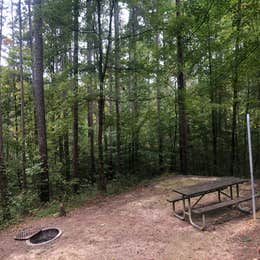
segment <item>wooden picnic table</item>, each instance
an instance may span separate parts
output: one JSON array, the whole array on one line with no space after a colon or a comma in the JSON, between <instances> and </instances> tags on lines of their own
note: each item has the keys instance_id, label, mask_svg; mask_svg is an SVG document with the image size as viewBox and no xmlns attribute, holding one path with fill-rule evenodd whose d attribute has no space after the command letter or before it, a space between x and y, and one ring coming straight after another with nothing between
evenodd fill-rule
<instances>
[{"instance_id":1,"label":"wooden picnic table","mask_svg":"<svg viewBox=\"0 0 260 260\"><path fill-rule=\"evenodd\" d=\"M238 209L248 212L249 211L242 207L241 203L253 198L251 196L243 197L240 196L240 184L249 181L244 179L233 177L222 177L215 180L205 182L187 187L183 187L179 189L174 188L172 191L179 194L179 196L169 200L168 201L172 203L174 215L178 218L184 220L187 215L191 224L191 225L201 230L205 229L205 213L213 210L230 206L234 205L238 205ZM216 203L199 207L196 207L201 199L206 195L215 192L218 194L218 199ZM193 214L202 214L202 225L194 222L192 218ZM180 213L175 210L175 202L182 202L182 208ZM233 191L233 189L235 186L235 197ZM192 205L191 201L192 197L194 201ZM222 200L223 194L226 199ZM257 198L260 195L256 195Z\"/></svg>"}]
</instances>

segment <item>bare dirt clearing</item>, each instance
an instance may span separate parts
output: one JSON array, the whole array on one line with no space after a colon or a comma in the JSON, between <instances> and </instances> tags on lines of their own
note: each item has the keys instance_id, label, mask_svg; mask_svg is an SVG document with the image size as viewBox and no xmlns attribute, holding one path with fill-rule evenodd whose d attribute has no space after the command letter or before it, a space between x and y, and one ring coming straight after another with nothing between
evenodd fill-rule
<instances>
[{"instance_id":1,"label":"bare dirt clearing","mask_svg":"<svg viewBox=\"0 0 260 260\"><path fill-rule=\"evenodd\" d=\"M164 260L187 259L235 259L260 259L257 249L260 245L260 211L257 215L257 222L253 223L251 216L240 213L236 210L225 210L224 214L217 213L208 217L209 230L202 232L195 229L190 225L173 217L170 204L165 200L173 195L171 188L183 185L191 184L210 179L203 177L171 177L163 178L146 187L139 187L123 194L97 199L87 202L84 206L69 213L67 217L51 217L39 219L28 219L21 225L9 228L0 232L0 259L17 259L50 260L55 259L59 260L88 259L98 260L107 259L123 260L128 259L160 259ZM57 227L63 230L62 237L47 245L31 247L22 241L17 241L13 239L18 231L23 228L36 226L47 227ZM249 185L243 185L242 191L249 193Z\"/></svg>"}]
</instances>

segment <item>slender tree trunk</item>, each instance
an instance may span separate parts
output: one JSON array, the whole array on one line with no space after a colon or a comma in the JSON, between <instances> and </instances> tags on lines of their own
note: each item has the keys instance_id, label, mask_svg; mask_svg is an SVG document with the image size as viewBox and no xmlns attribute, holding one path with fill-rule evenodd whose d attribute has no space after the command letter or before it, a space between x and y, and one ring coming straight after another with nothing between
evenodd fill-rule
<instances>
[{"instance_id":1,"label":"slender tree trunk","mask_svg":"<svg viewBox=\"0 0 260 260\"><path fill-rule=\"evenodd\" d=\"M161 87L160 80L160 53L159 55L160 46L159 33L157 33L156 38L157 59L156 62L156 82L157 102L157 127L158 147L158 159L159 171L162 172L163 170L163 138L162 129L161 110L161 94L160 85Z\"/></svg>"},{"instance_id":2,"label":"slender tree trunk","mask_svg":"<svg viewBox=\"0 0 260 260\"><path fill-rule=\"evenodd\" d=\"M69 138L69 131L68 129L69 127L66 123L65 130L62 136L63 150L63 156L64 154L63 163L63 167L65 174L66 181L70 181L71 179L71 172L70 165L71 167L70 159ZM62 65L62 69L65 69L65 67L68 61L67 53L65 53L63 57L61 67ZM64 120L67 121L68 115L66 108L64 108L63 114L64 116ZM65 89L62 94L62 97L64 101L67 99L67 92ZM66 45L65 47L67 47Z\"/></svg>"},{"instance_id":3,"label":"slender tree trunk","mask_svg":"<svg viewBox=\"0 0 260 260\"><path fill-rule=\"evenodd\" d=\"M236 36L235 43L234 58L233 71L232 80L233 96L233 100L232 127L231 148L231 175L234 175L238 169L239 168L234 166L238 163L237 160L237 131L238 109L238 84L239 84L238 80L239 74L238 76L239 70L239 59L238 55L239 55L240 33L241 19L240 15L241 11L241 0L238 0L237 5L236 29Z\"/></svg>"},{"instance_id":4,"label":"slender tree trunk","mask_svg":"<svg viewBox=\"0 0 260 260\"><path fill-rule=\"evenodd\" d=\"M26 155L25 136L25 120L24 105L25 107L24 100L24 93L23 74L23 51L22 32L22 23L21 4L21 0L19 0L18 6L19 24L19 55L20 59L19 64L20 79L21 97L21 124L22 144L22 171L23 185L23 189L26 189L27 187L26 172Z\"/></svg>"},{"instance_id":5,"label":"slender tree trunk","mask_svg":"<svg viewBox=\"0 0 260 260\"><path fill-rule=\"evenodd\" d=\"M138 158L139 139L137 131L137 119L138 113L137 92L137 72L136 74L137 66L137 58L136 39L137 23L138 25L137 18L137 9L135 5L134 4L131 8L130 12L130 16L131 36L130 48L129 57L131 65L132 73L132 74L130 78L130 94L131 92L130 99L131 97L132 121L133 121L132 126L131 155L131 162L132 172L135 173L136 171L136 166Z\"/></svg>"},{"instance_id":6,"label":"slender tree trunk","mask_svg":"<svg viewBox=\"0 0 260 260\"><path fill-rule=\"evenodd\" d=\"M15 75L13 75L12 83L13 85L14 101L13 99L14 104L15 122L15 157L18 162L19 158L19 147L18 130L18 126L17 109L17 102L16 93L17 91L16 86L16 82ZM20 168L17 165L16 171L17 179L19 188L22 189L22 184Z\"/></svg>"},{"instance_id":7,"label":"slender tree trunk","mask_svg":"<svg viewBox=\"0 0 260 260\"><path fill-rule=\"evenodd\" d=\"M250 93L250 82L248 78L247 87L247 92L246 105L245 109L244 126L244 141L243 162L243 175L246 176L246 174L248 167L247 162L248 158L248 154L247 143L248 142L247 137L247 118L246 120L247 115L249 112ZM256 158L258 158L259 154L259 150L257 148L257 154ZM259 119L259 115L257 115L258 117ZM260 106L260 103L259 104ZM259 123L259 120L258 121Z\"/></svg>"},{"instance_id":8,"label":"slender tree trunk","mask_svg":"<svg viewBox=\"0 0 260 260\"><path fill-rule=\"evenodd\" d=\"M117 173L121 173L122 162L121 155L121 137L120 106L120 87L119 82L120 54L120 50L119 43L120 45L119 38L119 11L118 0L115 0L114 11L115 11L114 18L115 41L115 85L116 103L115 101L116 109L116 143L117 163Z\"/></svg>"},{"instance_id":9,"label":"slender tree trunk","mask_svg":"<svg viewBox=\"0 0 260 260\"><path fill-rule=\"evenodd\" d=\"M65 173L66 179L68 182L71 178L70 171L70 165L69 148L69 137L67 129L65 135L64 133L63 142L64 153Z\"/></svg>"},{"instance_id":10,"label":"slender tree trunk","mask_svg":"<svg viewBox=\"0 0 260 260\"><path fill-rule=\"evenodd\" d=\"M59 161L62 165L63 164L64 152L63 142L63 138L60 136L59 135L58 146Z\"/></svg>"},{"instance_id":11,"label":"slender tree trunk","mask_svg":"<svg viewBox=\"0 0 260 260\"><path fill-rule=\"evenodd\" d=\"M175 120L174 124L170 125L170 134L169 134L171 142L170 157L170 171L173 172L176 168L176 145L177 141L178 123L178 117L177 100L177 87L175 84L174 89L175 94L174 92L175 97L174 104L174 108Z\"/></svg>"},{"instance_id":12,"label":"slender tree trunk","mask_svg":"<svg viewBox=\"0 0 260 260\"><path fill-rule=\"evenodd\" d=\"M108 159L108 164L109 178L112 179L113 177L113 139L112 135L113 129L113 125L112 120L111 121L110 119L109 134L109 142ZM110 95L113 93L113 82L112 71L110 71L109 75L109 79ZM113 117L113 101L111 97L110 96L109 104L109 112L111 120Z\"/></svg>"},{"instance_id":13,"label":"slender tree trunk","mask_svg":"<svg viewBox=\"0 0 260 260\"><path fill-rule=\"evenodd\" d=\"M11 104L11 89L10 89L7 94L7 99L6 97L7 101L6 108L7 112L6 115L6 119L7 129L10 129L11 120L10 116L11 108L10 102ZM10 136L8 133L8 137L5 139L7 139L5 147L6 147L6 153L5 160L8 166L9 160L9 158L11 154L10 153L10 149L9 149L10 147L9 142Z\"/></svg>"},{"instance_id":14,"label":"slender tree trunk","mask_svg":"<svg viewBox=\"0 0 260 260\"><path fill-rule=\"evenodd\" d=\"M103 133L104 111L104 107L105 103L104 94L104 84L103 63L103 45L102 36L101 13L101 1L97 0L97 4L98 26L98 45L99 57L98 61L99 83L99 90L98 111L98 151L99 163L98 172L99 174L98 187L101 192L106 192L106 182L107 182L104 169L104 165L103 144Z\"/></svg>"},{"instance_id":15,"label":"slender tree trunk","mask_svg":"<svg viewBox=\"0 0 260 260\"><path fill-rule=\"evenodd\" d=\"M89 72L90 76L90 81L88 87L88 93L90 97L90 100L88 100L88 128L89 150L89 167L91 182L94 183L95 181L95 173L96 173L94 143L95 145L95 133L94 129L93 112L94 114L93 107L93 87L94 81L91 77L95 77L94 64L94 43L92 39L88 38L87 43L88 50L87 51L87 59L88 67L91 68ZM87 1L87 24L89 31L94 30L93 4L91 1Z\"/></svg>"},{"instance_id":16,"label":"slender tree trunk","mask_svg":"<svg viewBox=\"0 0 260 260\"><path fill-rule=\"evenodd\" d=\"M2 114L2 99L1 94L2 90L1 79L1 58L2 44L3 36L2 38L3 18L3 0L1 0L0 3L0 199L2 210L2 217L3 221L7 220L10 218L10 214L8 206L8 192L7 194L8 188L8 182L6 170L5 165L4 153L3 136L3 130L2 125L3 127Z\"/></svg>"},{"instance_id":17,"label":"slender tree trunk","mask_svg":"<svg viewBox=\"0 0 260 260\"><path fill-rule=\"evenodd\" d=\"M68 131L69 126L67 124L65 127L65 130L62 136L63 152L63 167L65 175L66 181L70 181L71 179L71 168L70 170L71 162L70 156L69 141L69 129ZM65 64L67 64L68 60L67 53L65 53L63 57L61 67L62 65L62 69L65 69ZM68 115L66 108L64 108L63 114L64 116L64 120L67 121ZM64 101L67 99L67 92L65 89L62 94L62 97Z\"/></svg>"},{"instance_id":18,"label":"slender tree trunk","mask_svg":"<svg viewBox=\"0 0 260 260\"><path fill-rule=\"evenodd\" d=\"M29 44L31 56L31 60L32 74L32 85L33 83L34 78L33 71L33 38L32 23L32 19L31 4L31 0L28 0L27 5L28 3L28 15L29 33ZM33 116L34 126L34 140L37 147L38 143L38 139L37 137L38 135L37 130L36 109L35 102L34 104ZM32 91L33 93L34 89L32 86ZM34 92L33 95L34 97Z\"/></svg>"},{"instance_id":19,"label":"slender tree trunk","mask_svg":"<svg viewBox=\"0 0 260 260\"><path fill-rule=\"evenodd\" d=\"M74 39L74 44L73 65L74 86L73 90L74 94L73 113L73 174L74 178L78 178L79 176L78 167L79 169L79 155L78 134L78 83L78 61L79 39L78 37L79 25L78 19L79 15L79 0L74 0L74 23L73 27ZM73 186L74 192L78 192L79 186L78 182Z\"/></svg>"},{"instance_id":20,"label":"slender tree trunk","mask_svg":"<svg viewBox=\"0 0 260 260\"><path fill-rule=\"evenodd\" d=\"M94 142L95 143L94 135L94 131L93 112L93 102L94 101L90 100L88 102L88 130L89 146L90 144L89 151L89 166L91 177L91 181L94 182L95 180L95 174L96 170L95 163ZM92 83L90 83L88 88L88 92L91 96L92 92Z\"/></svg>"},{"instance_id":21,"label":"slender tree trunk","mask_svg":"<svg viewBox=\"0 0 260 260\"><path fill-rule=\"evenodd\" d=\"M216 101L215 85L213 81L212 66L212 56L211 37L209 16L208 18L208 35L207 42L208 54L209 74L210 97L212 106L211 111L211 122L212 136L213 164L213 175L216 175L217 169L217 112L215 108L214 109L214 105Z\"/></svg>"},{"instance_id":22,"label":"slender tree trunk","mask_svg":"<svg viewBox=\"0 0 260 260\"><path fill-rule=\"evenodd\" d=\"M103 33L101 21L101 0L97 0L97 9L98 31L98 65L99 85L99 89L98 112L98 148L99 164L98 171L99 175L98 182L98 187L101 192L106 192L106 186L107 180L105 174L104 165L103 142L103 137L104 119L105 113L104 109L105 105L104 88L104 82L108 63L109 53L110 53L111 39L112 20L113 12L113 6L110 2L110 16L109 25L108 44L105 57L103 51L103 38L102 40Z\"/></svg>"},{"instance_id":23,"label":"slender tree trunk","mask_svg":"<svg viewBox=\"0 0 260 260\"><path fill-rule=\"evenodd\" d=\"M91 174L91 178L93 182L95 181L94 178L96 170L95 163L94 143L94 131L93 114L93 101L91 100L92 101L88 101L88 134L90 147L89 154L90 161L89 162L90 170ZM92 93L92 87L89 87L89 93Z\"/></svg>"},{"instance_id":24,"label":"slender tree trunk","mask_svg":"<svg viewBox=\"0 0 260 260\"><path fill-rule=\"evenodd\" d=\"M257 132L256 153L256 164L254 168L258 169L260 168L258 168L260 160L260 128L258 124ZM260 122L260 72L259 72L256 79L257 93L258 106L257 109L257 122ZM258 171L258 176L260 176L259 174L259 170ZM248 101L249 99L249 93L248 95ZM247 84L249 85L249 83ZM249 86L247 87L249 88Z\"/></svg>"},{"instance_id":25,"label":"slender tree trunk","mask_svg":"<svg viewBox=\"0 0 260 260\"><path fill-rule=\"evenodd\" d=\"M33 85L34 91L34 100L36 108L36 113L38 136L38 142L40 158L42 170L41 177L41 181L39 186L40 190L40 199L43 203L49 201L49 179L48 166L47 143L46 129L45 114L44 89L43 72L43 49L42 26L42 12L41 8L42 2L41 0L34 0L34 9L35 13L34 18L34 36L35 40L34 53L34 73L33 71L34 77Z\"/></svg>"},{"instance_id":26,"label":"slender tree trunk","mask_svg":"<svg viewBox=\"0 0 260 260\"><path fill-rule=\"evenodd\" d=\"M12 83L13 95L14 111L15 121L14 119L15 125L15 158L18 163L19 157L19 151L18 128L17 107L17 103L16 92L17 92L16 85L16 78L15 69L15 65L13 62L12 67L12 71L13 69L12 76ZM11 1L11 21L12 27L11 25L12 35L12 48L14 48L15 37L14 32L14 22L13 1ZM18 185L20 189L22 189L22 185L21 174L20 170L18 166L16 166L16 172Z\"/></svg>"},{"instance_id":27,"label":"slender tree trunk","mask_svg":"<svg viewBox=\"0 0 260 260\"><path fill-rule=\"evenodd\" d=\"M180 173L183 174L187 174L188 162L188 148L187 141L188 137L187 128L186 107L185 100L185 85L184 70L183 43L183 39L181 30L179 27L177 34L177 71L178 93L179 116L179 141L180 163ZM176 13L177 19L182 16L181 15L180 10L181 0L176 0L176 9L177 7Z\"/></svg>"}]
</instances>

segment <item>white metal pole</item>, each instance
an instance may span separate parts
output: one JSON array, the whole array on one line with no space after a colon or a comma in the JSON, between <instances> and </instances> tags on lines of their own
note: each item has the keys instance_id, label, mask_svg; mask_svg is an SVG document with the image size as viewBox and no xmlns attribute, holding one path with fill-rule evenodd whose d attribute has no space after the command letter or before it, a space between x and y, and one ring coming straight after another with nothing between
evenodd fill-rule
<instances>
[{"instance_id":1,"label":"white metal pole","mask_svg":"<svg viewBox=\"0 0 260 260\"><path fill-rule=\"evenodd\" d=\"M252 151L251 140L250 123L250 117L248 113L247 116L247 124L248 140L249 158L250 169L251 183L252 202L253 216L254 220L256 220L256 211L255 196L254 183L253 166Z\"/></svg>"}]
</instances>

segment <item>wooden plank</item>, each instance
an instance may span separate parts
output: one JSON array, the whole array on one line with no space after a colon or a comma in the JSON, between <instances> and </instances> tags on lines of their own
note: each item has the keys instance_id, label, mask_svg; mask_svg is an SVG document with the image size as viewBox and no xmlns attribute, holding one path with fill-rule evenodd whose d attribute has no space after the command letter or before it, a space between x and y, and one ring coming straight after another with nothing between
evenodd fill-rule
<instances>
[{"instance_id":1,"label":"wooden plank","mask_svg":"<svg viewBox=\"0 0 260 260\"><path fill-rule=\"evenodd\" d=\"M231 185L240 184L248 181L243 179L232 177L224 177L226 178L221 178L215 181L211 181L197 184L189 187L185 187L180 189L173 189L173 191L188 197L197 196L203 194L205 194L219 190L224 189Z\"/></svg>"},{"instance_id":2,"label":"wooden plank","mask_svg":"<svg viewBox=\"0 0 260 260\"><path fill-rule=\"evenodd\" d=\"M175 197L171 199L167 199L167 201L171 203L179 201L183 199L183 196L178 196L176 197Z\"/></svg>"},{"instance_id":3,"label":"wooden plank","mask_svg":"<svg viewBox=\"0 0 260 260\"><path fill-rule=\"evenodd\" d=\"M230 206L243 202L247 201L252 199L252 196L248 196L246 197L242 197L231 200L229 200L218 203L195 209L192 210L193 213L200 214L207 212L209 212L218 209ZM260 194L258 194L254 196L256 197L260 197Z\"/></svg>"}]
</instances>

